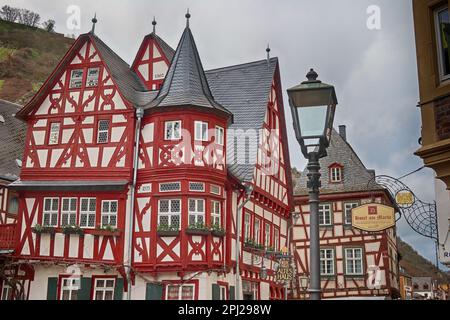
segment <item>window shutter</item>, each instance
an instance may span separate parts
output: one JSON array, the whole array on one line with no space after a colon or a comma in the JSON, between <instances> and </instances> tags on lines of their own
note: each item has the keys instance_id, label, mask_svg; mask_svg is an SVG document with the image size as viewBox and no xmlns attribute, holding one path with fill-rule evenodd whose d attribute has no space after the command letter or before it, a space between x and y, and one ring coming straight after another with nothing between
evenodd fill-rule
<instances>
[{"instance_id":1,"label":"window shutter","mask_svg":"<svg viewBox=\"0 0 450 320\"><path fill-rule=\"evenodd\" d=\"M114 300L123 300L123 295L124 283L124 279L122 278L117 278L114 292Z\"/></svg>"},{"instance_id":2,"label":"window shutter","mask_svg":"<svg viewBox=\"0 0 450 320\"><path fill-rule=\"evenodd\" d=\"M163 298L163 285L155 284L151 283L147 283L146 286L146 300L162 300Z\"/></svg>"},{"instance_id":3,"label":"window shutter","mask_svg":"<svg viewBox=\"0 0 450 320\"><path fill-rule=\"evenodd\" d=\"M215 284L212 284L212 300L220 300L220 289L219 285Z\"/></svg>"},{"instance_id":4,"label":"window shutter","mask_svg":"<svg viewBox=\"0 0 450 320\"><path fill-rule=\"evenodd\" d=\"M230 286L229 289L229 300L236 300L235 295L235 286Z\"/></svg>"},{"instance_id":5,"label":"window shutter","mask_svg":"<svg viewBox=\"0 0 450 320\"><path fill-rule=\"evenodd\" d=\"M91 298L91 291L92 279L89 277L81 277L80 282L80 288L78 291L78 300L90 300Z\"/></svg>"},{"instance_id":6,"label":"window shutter","mask_svg":"<svg viewBox=\"0 0 450 320\"><path fill-rule=\"evenodd\" d=\"M58 278L54 277L49 277L48 279L47 296L47 300L57 300L57 292Z\"/></svg>"}]
</instances>

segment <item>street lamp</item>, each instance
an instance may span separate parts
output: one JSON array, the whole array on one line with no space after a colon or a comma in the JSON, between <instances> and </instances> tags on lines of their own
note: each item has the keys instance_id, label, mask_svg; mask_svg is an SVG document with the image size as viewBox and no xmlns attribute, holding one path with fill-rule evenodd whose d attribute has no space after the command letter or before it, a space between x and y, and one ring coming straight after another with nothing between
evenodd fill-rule
<instances>
[{"instance_id":1,"label":"street lamp","mask_svg":"<svg viewBox=\"0 0 450 320\"><path fill-rule=\"evenodd\" d=\"M318 75L312 68L306 76L308 80L303 82L299 85L287 90L292 113L294 127L295 133L303 154L308 161L308 181L307 186L309 190L310 218L310 273L311 277L310 296L312 300L320 300L321 296L320 275L320 247L319 224L318 208L319 202L319 189L321 185L319 172L320 168L319 159L327 155L326 148L329 146L336 106L338 104L334 86L317 81Z\"/></svg>"},{"instance_id":2,"label":"street lamp","mask_svg":"<svg viewBox=\"0 0 450 320\"><path fill-rule=\"evenodd\" d=\"M303 295L304 293L304 298L306 298L306 290L308 289L309 283L309 277L305 274L301 274L303 275L299 276L299 280L300 290L301 288Z\"/></svg>"}]
</instances>

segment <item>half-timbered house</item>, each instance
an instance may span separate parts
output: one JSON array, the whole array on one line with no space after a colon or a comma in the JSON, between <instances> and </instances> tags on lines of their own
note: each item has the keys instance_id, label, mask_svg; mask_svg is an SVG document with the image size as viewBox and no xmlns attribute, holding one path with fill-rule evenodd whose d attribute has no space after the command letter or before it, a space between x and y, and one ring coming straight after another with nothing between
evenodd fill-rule
<instances>
[{"instance_id":1,"label":"half-timbered house","mask_svg":"<svg viewBox=\"0 0 450 320\"><path fill-rule=\"evenodd\" d=\"M394 206L394 202L388 191L375 183L375 172L366 168L347 140L346 126L339 126L339 132L333 131L327 157L320 159L320 168L322 186L320 190L319 218L320 230L320 262L322 299L375 298L381 299L399 296L399 275L397 251L396 231L395 227L379 232L365 232L352 227L352 209L363 204L374 202ZM301 276L309 276L309 222L310 216L308 200L307 178L306 174L301 174L294 191L296 218L294 218L293 229L292 247L297 275L293 285L293 297L299 299L309 296L298 281Z\"/></svg>"},{"instance_id":2,"label":"half-timbered house","mask_svg":"<svg viewBox=\"0 0 450 320\"><path fill-rule=\"evenodd\" d=\"M190 28L187 14L187 25L175 51L154 32L144 38L131 68L92 31L80 35L37 94L16 115L28 124L20 179L9 186L19 194L18 219L13 257L18 264L26 265L30 275L27 299L65 300L70 299L282 299L283 285L275 281L276 259L266 251L275 252L287 244L288 223L293 204L289 157L278 58L273 58L211 70L205 72ZM236 277L236 243L239 247L239 276ZM259 276L263 266L268 277ZM242 290L235 292L236 280Z\"/></svg>"}]
</instances>

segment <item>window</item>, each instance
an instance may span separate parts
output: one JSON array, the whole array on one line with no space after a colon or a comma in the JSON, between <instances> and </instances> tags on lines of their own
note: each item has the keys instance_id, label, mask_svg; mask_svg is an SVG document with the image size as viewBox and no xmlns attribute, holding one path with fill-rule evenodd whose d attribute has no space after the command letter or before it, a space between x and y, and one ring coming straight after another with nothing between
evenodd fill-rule
<instances>
[{"instance_id":1,"label":"window","mask_svg":"<svg viewBox=\"0 0 450 320\"><path fill-rule=\"evenodd\" d=\"M76 225L77 203L77 198L64 198L62 199L61 220L61 225L64 226L68 226L68 225L72 226Z\"/></svg>"},{"instance_id":2,"label":"window","mask_svg":"<svg viewBox=\"0 0 450 320\"><path fill-rule=\"evenodd\" d=\"M264 244L266 248L270 247L271 242L270 241L271 229L271 225L269 223L265 223L264 236Z\"/></svg>"},{"instance_id":3,"label":"window","mask_svg":"<svg viewBox=\"0 0 450 320\"><path fill-rule=\"evenodd\" d=\"M332 219L331 204L319 204L319 225L322 226L328 226L332 225Z\"/></svg>"},{"instance_id":4,"label":"window","mask_svg":"<svg viewBox=\"0 0 450 320\"><path fill-rule=\"evenodd\" d=\"M280 250L279 233L279 229L275 228L274 231L274 247L275 251L279 251Z\"/></svg>"},{"instance_id":5,"label":"window","mask_svg":"<svg viewBox=\"0 0 450 320\"><path fill-rule=\"evenodd\" d=\"M59 144L60 128L60 123L58 122L54 122L56 123L51 123L50 128L49 142L47 143L50 145L55 145Z\"/></svg>"},{"instance_id":6,"label":"window","mask_svg":"<svg viewBox=\"0 0 450 320\"><path fill-rule=\"evenodd\" d=\"M215 142L220 145L224 145L224 128L217 126L215 128Z\"/></svg>"},{"instance_id":7,"label":"window","mask_svg":"<svg viewBox=\"0 0 450 320\"><path fill-rule=\"evenodd\" d=\"M211 221L213 226L221 226L221 203L218 201L211 201Z\"/></svg>"},{"instance_id":8,"label":"window","mask_svg":"<svg viewBox=\"0 0 450 320\"><path fill-rule=\"evenodd\" d=\"M247 281L242 281L242 286L243 296L244 300L258 300L259 298L259 283Z\"/></svg>"},{"instance_id":9,"label":"window","mask_svg":"<svg viewBox=\"0 0 450 320\"><path fill-rule=\"evenodd\" d=\"M250 239L251 239L251 224L250 226L251 217L249 213L245 213L244 222L244 240L246 241Z\"/></svg>"},{"instance_id":10,"label":"window","mask_svg":"<svg viewBox=\"0 0 450 320\"><path fill-rule=\"evenodd\" d=\"M334 250L332 249L321 249L320 252L320 271L322 276L325 276L334 275L334 264L335 266L334 257Z\"/></svg>"},{"instance_id":11,"label":"window","mask_svg":"<svg viewBox=\"0 0 450 320\"><path fill-rule=\"evenodd\" d=\"M438 49L438 60L440 79L441 81L446 80L450 78L450 52L449 48L450 36L450 22L449 11L447 6L442 7L435 11L435 25L437 41Z\"/></svg>"},{"instance_id":12,"label":"window","mask_svg":"<svg viewBox=\"0 0 450 320\"><path fill-rule=\"evenodd\" d=\"M359 203L355 202L347 202L349 203L344 203L344 224L347 225L352 225L352 209L358 207L359 205Z\"/></svg>"},{"instance_id":13,"label":"window","mask_svg":"<svg viewBox=\"0 0 450 320\"><path fill-rule=\"evenodd\" d=\"M77 300L78 291L80 288L80 278L62 278L61 288L60 293L60 300Z\"/></svg>"},{"instance_id":14,"label":"window","mask_svg":"<svg viewBox=\"0 0 450 320\"><path fill-rule=\"evenodd\" d=\"M255 219L254 224L254 240L256 244L260 244L261 239L260 234L261 231L260 230L261 228L260 221L259 219Z\"/></svg>"},{"instance_id":15,"label":"window","mask_svg":"<svg viewBox=\"0 0 450 320\"><path fill-rule=\"evenodd\" d=\"M43 221L43 225L46 226L57 227L58 225L58 220L59 202L59 198L45 198L44 201Z\"/></svg>"},{"instance_id":16,"label":"window","mask_svg":"<svg viewBox=\"0 0 450 320\"><path fill-rule=\"evenodd\" d=\"M205 222L205 205L204 207L205 201L202 199L189 199L189 226L194 226L198 224L204 224Z\"/></svg>"},{"instance_id":17,"label":"window","mask_svg":"<svg viewBox=\"0 0 450 320\"><path fill-rule=\"evenodd\" d=\"M97 139L97 143L108 143L109 139L109 131L110 121L108 120L100 120L98 123L98 130Z\"/></svg>"},{"instance_id":18,"label":"window","mask_svg":"<svg viewBox=\"0 0 450 320\"><path fill-rule=\"evenodd\" d=\"M174 200L159 200L159 208L158 217L159 225L170 226L179 229L180 225L181 202L178 198Z\"/></svg>"},{"instance_id":19,"label":"window","mask_svg":"<svg viewBox=\"0 0 450 320\"><path fill-rule=\"evenodd\" d=\"M195 140L198 141L208 141L208 123L206 122L199 121L195 121Z\"/></svg>"},{"instance_id":20,"label":"window","mask_svg":"<svg viewBox=\"0 0 450 320\"><path fill-rule=\"evenodd\" d=\"M160 193L161 192L167 192L180 191L181 189L181 183L179 182L172 182L168 183L161 183L159 186Z\"/></svg>"},{"instance_id":21,"label":"window","mask_svg":"<svg viewBox=\"0 0 450 320\"><path fill-rule=\"evenodd\" d=\"M18 212L18 204L19 206L18 197L16 196L10 196L8 204L8 213L13 214L17 214Z\"/></svg>"},{"instance_id":22,"label":"window","mask_svg":"<svg viewBox=\"0 0 450 320\"><path fill-rule=\"evenodd\" d=\"M219 186L215 185L211 185L210 187L210 191L212 194L221 195L221 188Z\"/></svg>"},{"instance_id":23,"label":"window","mask_svg":"<svg viewBox=\"0 0 450 320\"><path fill-rule=\"evenodd\" d=\"M228 289L226 285L223 285L219 284L219 291L220 297L219 295L219 300L228 300Z\"/></svg>"},{"instance_id":24,"label":"window","mask_svg":"<svg viewBox=\"0 0 450 320\"><path fill-rule=\"evenodd\" d=\"M111 278L112 279L101 278L103 279L95 279L94 296L94 300L113 300L114 296L115 279Z\"/></svg>"},{"instance_id":25,"label":"window","mask_svg":"<svg viewBox=\"0 0 450 320\"><path fill-rule=\"evenodd\" d=\"M1 295L0 300L13 300L13 291L11 287L11 286L6 283L6 280L3 281L3 282Z\"/></svg>"},{"instance_id":26,"label":"window","mask_svg":"<svg viewBox=\"0 0 450 320\"><path fill-rule=\"evenodd\" d=\"M86 86L89 87L93 87L98 85L99 73L100 69L98 67L96 68L89 68L86 82Z\"/></svg>"},{"instance_id":27,"label":"window","mask_svg":"<svg viewBox=\"0 0 450 320\"><path fill-rule=\"evenodd\" d=\"M171 284L166 286L166 300L194 300L194 285L179 285Z\"/></svg>"},{"instance_id":28,"label":"window","mask_svg":"<svg viewBox=\"0 0 450 320\"><path fill-rule=\"evenodd\" d=\"M189 185L189 191L198 192L204 192L205 190L205 184L200 182L190 182Z\"/></svg>"},{"instance_id":29,"label":"window","mask_svg":"<svg viewBox=\"0 0 450 320\"><path fill-rule=\"evenodd\" d=\"M117 226L117 219L118 205L118 201L116 200L112 200L114 201L102 201L102 206L101 219L102 225L103 227L108 226L118 227Z\"/></svg>"},{"instance_id":30,"label":"window","mask_svg":"<svg viewBox=\"0 0 450 320\"><path fill-rule=\"evenodd\" d=\"M80 227L85 228L91 228L95 227L96 217L96 198L81 198L80 217Z\"/></svg>"},{"instance_id":31,"label":"window","mask_svg":"<svg viewBox=\"0 0 450 320\"><path fill-rule=\"evenodd\" d=\"M423 284L423 290L429 290L429 285L427 284Z\"/></svg>"},{"instance_id":32,"label":"window","mask_svg":"<svg viewBox=\"0 0 450 320\"><path fill-rule=\"evenodd\" d=\"M349 275L362 275L363 273L362 250L361 248L346 248L345 251L345 258L346 274Z\"/></svg>"},{"instance_id":33,"label":"window","mask_svg":"<svg viewBox=\"0 0 450 320\"><path fill-rule=\"evenodd\" d=\"M169 121L165 122L165 140L179 140L181 137L181 121Z\"/></svg>"},{"instance_id":34,"label":"window","mask_svg":"<svg viewBox=\"0 0 450 320\"><path fill-rule=\"evenodd\" d=\"M334 183L342 182L342 167L336 166L330 168L330 180L333 184Z\"/></svg>"},{"instance_id":35,"label":"window","mask_svg":"<svg viewBox=\"0 0 450 320\"><path fill-rule=\"evenodd\" d=\"M81 88L82 84L83 74L83 70L81 69L71 70L70 86L69 86L71 89L76 88Z\"/></svg>"}]
</instances>

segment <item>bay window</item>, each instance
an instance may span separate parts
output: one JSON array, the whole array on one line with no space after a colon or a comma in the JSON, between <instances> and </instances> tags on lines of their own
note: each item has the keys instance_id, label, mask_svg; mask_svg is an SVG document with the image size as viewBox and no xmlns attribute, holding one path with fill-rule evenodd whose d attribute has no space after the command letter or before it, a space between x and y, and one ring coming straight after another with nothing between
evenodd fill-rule
<instances>
[{"instance_id":1,"label":"bay window","mask_svg":"<svg viewBox=\"0 0 450 320\"><path fill-rule=\"evenodd\" d=\"M195 140L198 141L208 141L208 123L206 122L199 121L195 121Z\"/></svg>"}]
</instances>

